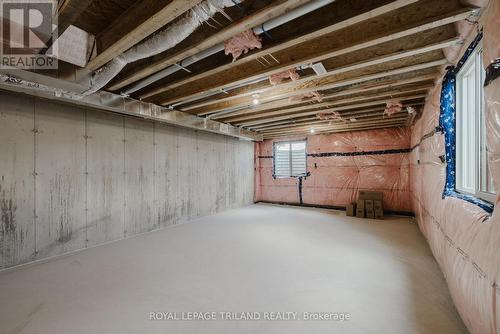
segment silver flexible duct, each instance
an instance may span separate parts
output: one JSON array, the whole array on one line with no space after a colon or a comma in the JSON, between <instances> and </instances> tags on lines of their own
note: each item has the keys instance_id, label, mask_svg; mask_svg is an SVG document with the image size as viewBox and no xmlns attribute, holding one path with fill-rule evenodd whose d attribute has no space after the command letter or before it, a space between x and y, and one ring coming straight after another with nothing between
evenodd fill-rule
<instances>
[{"instance_id":1,"label":"silver flexible duct","mask_svg":"<svg viewBox=\"0 0 500 334\"><path fill-rule=\"evenodd\" d=\"M82 94L89 95L96 92L102 88L108 83L129 63L142 59L150 57L163 52L173 47L189 36L195 29L218 12L222 11L226 7L230 7L242 1L224 0L205 0L187 12L181 19L155 34L139 43L123 53L108 63L98 70L94 72L91 87Z\"/></svg>"}]
</instances>

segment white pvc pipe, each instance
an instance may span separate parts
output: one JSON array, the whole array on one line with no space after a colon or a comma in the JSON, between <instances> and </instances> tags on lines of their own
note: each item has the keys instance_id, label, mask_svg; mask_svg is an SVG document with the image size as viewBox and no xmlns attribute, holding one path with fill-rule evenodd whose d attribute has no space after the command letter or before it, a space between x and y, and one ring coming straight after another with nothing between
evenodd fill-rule
<instances>
[{"instance_id":1,"label":"white pvc pipe","mask_svg":"<svg viewBox=\"0 0 500 334\"><path fill-rule=\"evenodd\" d=\"M221 51L224 50L224 43L220 43L195 55L189 57L183 60L179 64L180 66L176 65L172 65L148 77L129 87L124 93L129 94L133 93L149 85L174 73L178 71L183 67L186 67L200 60L204 59ZM327 5L334 2L336 0L314 0L309 3L295 9L281 16L270 20L259 26L252 29L255 34L258 35L284 24L304 15Z\"/></svg>"}]
</instances>

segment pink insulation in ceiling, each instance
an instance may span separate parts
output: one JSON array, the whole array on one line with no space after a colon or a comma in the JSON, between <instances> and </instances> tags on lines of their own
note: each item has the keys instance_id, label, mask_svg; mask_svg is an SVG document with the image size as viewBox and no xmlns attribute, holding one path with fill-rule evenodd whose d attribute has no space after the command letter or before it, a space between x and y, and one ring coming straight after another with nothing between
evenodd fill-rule
<instances>
[{"instance_id":1,"label":"pink insulation in ceiling","mask_svg":"<svg viewBox=\"0 0 500 334\"><path fill-rule=\"evenodd\" d=\"M251 50L257 48L259 49L262 48L262 39L254 34L253 30L247 30L231 38L225 42L224 46L226 55L232 54L233 61L237 60L242 54L246 54Z\"/></svg>"},{"instance_id":2,"label":"pink insulation in ceiling","mask_svg":"<svg viewBox=\"0 0 500 334\"><path fill-rule=\"evenodd\" d=\"M279 84L283 82L287 79L292 79L290 80L295 81L299 79L300 77L295 68L290 69L286 70L285 71L274 74L269 77L270 84L274 86Z\"/></svg>"}]
</instances>

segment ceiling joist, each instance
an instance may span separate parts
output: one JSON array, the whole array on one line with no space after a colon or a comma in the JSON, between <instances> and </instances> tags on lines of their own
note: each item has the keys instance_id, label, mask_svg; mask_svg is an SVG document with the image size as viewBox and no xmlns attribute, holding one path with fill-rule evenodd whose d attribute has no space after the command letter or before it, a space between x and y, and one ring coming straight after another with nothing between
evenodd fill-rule
<instances>
[{"instance_id":1,"label":"ceiling joist","mask_svg":"<svg viewBox=\"0 0 500 334\"><path fill-rule=\"evenodd\" d=\"M257 73L240 66L237 71L228 71L223 73L219 73L216 77L208 77L205 81L201 80L197 80L197 84L188 85L182 89L178 87L174 90L169 91L168 97L163 98L157 102L163 105L169 105L204 94L208 91L212 90L219 91L222 89L226 90L231 86L238 85L253 81L260 78L269 76L287 69L336 57L377 45L397 39L423 32L438 27L459 21L469 17L474 9L470 8L463 8L453 12L438 16L431 19L427 19L417 25L396 28L397 31L387 32L373 38L346 46L319 53L315 50L310 48L306 50L298 49L306 55L301 57L297 54L290 62L280 64L269 69L263 70ZM242 95L247 96L254 94L254 90L250 90L242 94L239 92L238 97ZM230 96L225 98L225 100L229 99L234 97ZM317 49L320 50L320 45L316 45Z\"/></svg>"}]
</instances>

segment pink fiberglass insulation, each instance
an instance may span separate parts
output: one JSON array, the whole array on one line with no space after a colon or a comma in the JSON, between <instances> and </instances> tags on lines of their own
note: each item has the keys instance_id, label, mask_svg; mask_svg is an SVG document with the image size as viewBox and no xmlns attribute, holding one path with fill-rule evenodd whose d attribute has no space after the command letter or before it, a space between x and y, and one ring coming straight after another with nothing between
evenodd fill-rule
<instances>
[{"instance_id":1,"label":"pink fiberglass insulation","mask_svg":"<svg viewBox=\"0 0 500 334\"><path fill-rule=\"evenodd\" d=\"M292 79L290 80L295 81L299 79L300 77L295 68L293 68L285 71L274 74L269 77L270 84L273 85L277 85L283 82L287 79Z\"/></svg>"},{"instance_id":2,"label":"pink fiberglass insulation","mask_svg":"<svg viewBox=\"0 0 500 334\"><path fill-rule=\"evenodd\" d=\"M256 36L254 32L250 29L239 34L233 37L226 41L224 46L226 55L231 54L233 58L233 62L239 58L242 54L246 54L250 50L257 48L262 48L262 41L260 37Z\"/></svg>"},{"instance_id":3,"label":"pink fiberglass insulation","mask_svg":"<svg viewBox=\"0 0 500 334\"><path fill-rule=\"evenodd\" d=\"M485 36L483 41L484 57L484 63L486 67L500 57L500 1L496 0L491 0L490 8L488 10L486 14L486 18L484 26ZM486 37L486 31L489 34Z\"/></svg>"},{"instance_id":4,"label":"pink fiberglass insulation","mask_svg":"<svg viewBox=\"0 0 500 334\"><path fill-rule=\"evenodd\" d=\"M500 333L500 211L498 207L499 199L497 194L496 206L491 216L477 205L452 197L442 197L446 175L446 164L439 159L445 152L444 135L435 135L422 141L422 137L434 129L439 123L441 82L432 91L424 108L421 119L413 126L412 137L412 146L421 143L410 155L412 204L420 229L427 239L434 254L445 276L455 304L465 324L472 334ZM485 88L488 159L494 182L495 189L500 189L500 77ZM483 41L485 61L485 68L493 60L500 56L499 11L499 0L490 1L491 8L486 12ZM475 35L475 28L471 33Z\"/></svg>"},{"instance_id":5,"label":"pink fiberglass insulation","mask_svg":"<svg viewBox=\"0 0 500 334\"><path fill-rule=\"evenodd\" d=\"M331 112L327 113L319 113L315 116L321 120L332 120L341 121L345 121L345 120L341 115L339 112Z\"/></svg>"},{"instance_id":6,"label":"pink fiberglass insulation","mask_svg":"<svg viewBox=\"0 0 500 334\"><path fill-rule=\"evenodd\" d=\"M377 190L384 192L384 206L386 210L405 212L411 212L409 184L409 154L406 152L410 145L410 133L408 129L401 128L387 129L309 136L307 140L307 170L311 175L303 180L302 195L304 204L335 206L343 206L356 200L359 189ZM256 201L299 203L299 193L298 180L289 178L281 179L273 179L273 141L267 140L261 143L256 144L257 148ZM376 151L380 154L356 155L360 152ZM401 149L403 152L391 153L385 151ZM331 154L328 156L314 156L322 153ZM339 153L345 154L339 157Z\"/></svg>"},{"instance_id":7,"label":"pink fiberglass insulation","mask_svg":"<svg viewBox=\"0 0 500 334\"><path fill-rule=\"evenodd\" d=\"M316 91L314 91L312 92L306 93L293 96L289 98L289 101L292 102L297 102L304 101L310 99L315 99L318 103L322 102L323 98L322 94Z\"/></svg>"},{"instance_id":8,"label":"pink fiberglass insulation","mask_svg":"<svg viewBox=\"0 0 500 334\"><path fill-rule=\"evenodd\" d=\"M396 113L398 113L402 111L403 105L400 101L389 101L388 103L387 101L386 107L384 111L384 114L391 116Z\"/></svg>"}]
</instances>

